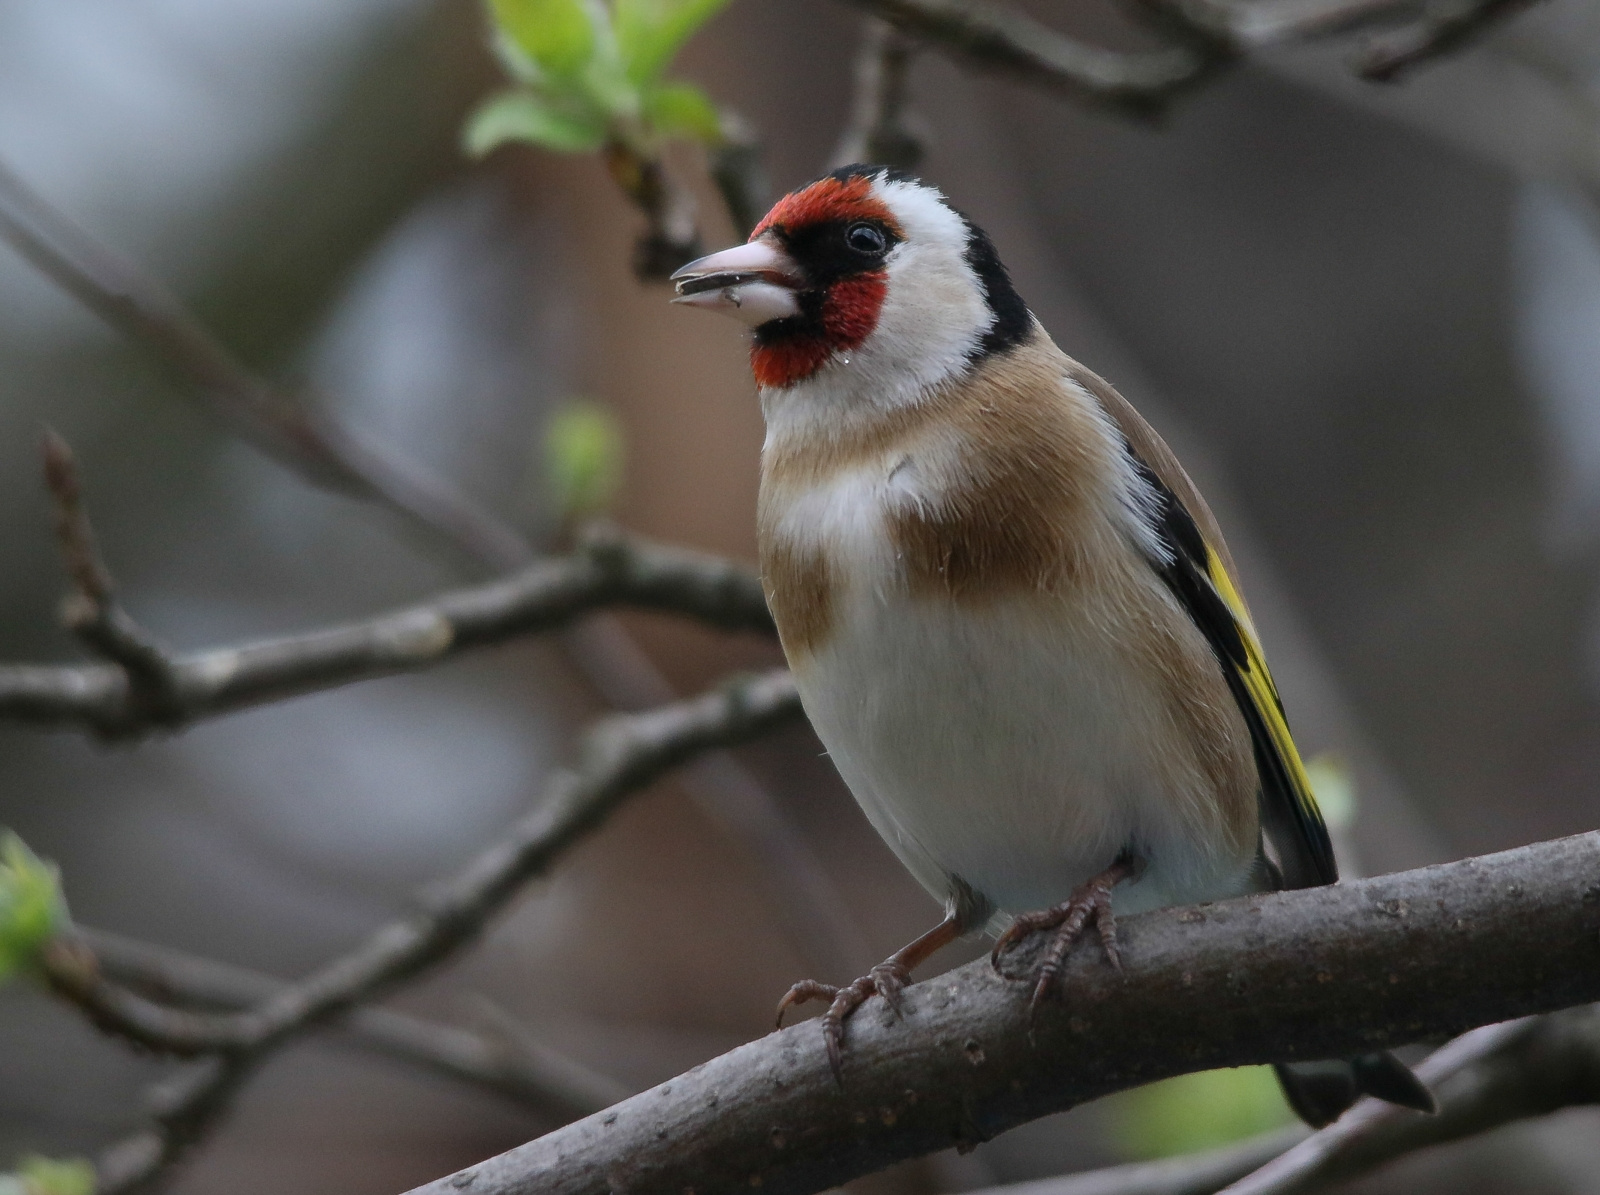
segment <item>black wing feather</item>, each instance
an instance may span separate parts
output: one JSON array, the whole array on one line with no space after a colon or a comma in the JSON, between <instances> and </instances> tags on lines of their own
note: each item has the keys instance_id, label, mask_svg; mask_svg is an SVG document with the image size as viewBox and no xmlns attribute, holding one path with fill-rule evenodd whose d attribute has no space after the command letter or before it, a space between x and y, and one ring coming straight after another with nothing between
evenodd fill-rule
<instances>
[{"instance_id":1,"label":"black wing feather","mask_svg":"<svg viewBox=\"0 0 1600 1195\"><path fill-rule=\"evenodd\" d=\"M1250 733L1260 780L1259 800L1263 829L1277 850L1284 886L1299 888L1334 883L1338 877L1331 841L1289 730L1283 708L1242 603L1216 550L1208 544L1191 514L1161 478L1128 447L1128 451L1155 498L1154 525L1168 558L1151 562L1213 650Z\"/></svg>"}]
</instances>

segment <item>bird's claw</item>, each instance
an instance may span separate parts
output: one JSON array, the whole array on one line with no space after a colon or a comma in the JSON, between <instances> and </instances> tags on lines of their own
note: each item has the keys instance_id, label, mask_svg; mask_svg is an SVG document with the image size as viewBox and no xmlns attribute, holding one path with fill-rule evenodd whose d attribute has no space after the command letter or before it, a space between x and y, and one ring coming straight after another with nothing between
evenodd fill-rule
<instances>
[{"instance_id":1,"label":"bird's claw","mask_svg":"<svg viewBox=\"0 0 1600 1195\"><path fill-rule=\"evenodd\" d=\"M1108 873L1090 881L1075 891L1067 901L1050 909L1019 916L998 939L991 954L991 962L996 971L1009 979L1023 978L1007 974L1001 965L1002 955L1017 943L1036 932L1055 931L1052 939L1034 973L1035 981L1030 1001L1030 1020L1058 982L1067 955L1092 919L1095 923L1102 946L1113 967L1120 972L1121 963L1110 893L1118 878Z\"/></svg>"},{"instance_id":2,"label":"bird's claw","mask_svg":"<svg viewBox=\"0 0 1600 1195\"><path fill-rule=\"evenodd\" d=\"M881 996L898 1017L902 1014L901 993L910 980L908 969L892 960L874 966L871 972L842 987L806 980L794 984L779 1002L776 1021L781 1028L783 1016L788 1008L814 1000L829 1000L829 1007L821 1019L829 1062L836 1081L843 1084L842 1066L844 1022L858 1007L875 994Z\"/></svg>"}]
</instances>

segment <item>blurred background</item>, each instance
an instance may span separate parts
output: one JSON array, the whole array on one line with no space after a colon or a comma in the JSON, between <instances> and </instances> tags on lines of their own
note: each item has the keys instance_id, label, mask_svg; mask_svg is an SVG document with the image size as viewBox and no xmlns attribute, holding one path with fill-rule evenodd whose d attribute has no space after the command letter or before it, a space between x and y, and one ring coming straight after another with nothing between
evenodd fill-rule
<instances>
[{"instance_id":1,"label":"blurred background","mask_svg":"<svg viewBox=\"0 0 1600 1195\"><path fill-rule=\"evenodd\" d=\"M1256 59L1181 100L1164 121L1139 124L918 55L910 70L911 115L929 145L921 171L989 230L1030 305L1063 347L1119 386L1176 445L1228 528L1302 747L1348 781L1346 872L1393 870L1600 827L1600 2L1550 0L1466 52L1393 87L1353 81L1335 48L1292 49ZM551 418L581 398L613 413L627 453L613 517L646 534L752 560L760 424L738 328L677 309L629 268L641 222L596 156L508 145L475 162L460 150L463 119L504 81L475 0L0 0L0 159L93 234L159 273L252 367L313 392L337 418L438 471L545 543L555 528L544 443ZM602 701L566 642L498 647L438 669L240 713L130 747L0 726L0 821L61 867L77 920L275 974L295 976L348 946L524 810ZM0 247L0 660L80 659L54 614L63 584L38 475L39 426L52 424L78 449L105 554L131 611L173 646L199 648L356 617L483 574L379 509L317 490L228 434L177 380ZM800 976L843 981L929 925L938 911L877 841L805 731L791 730L738 754L844 894L854 934L807 937L744 843L679 783L637 797L521 900L468 957L397 1001L436 1019L555 1048L629 1088L642 1088L768 1030L775 999ZM176 1191L394 1193L554 1127L528 1108L318 1036L271 1061ZM845 125L861 17L825 0L736 0L691 40L674 69L758 129L775 189L818 175ZM141 1090L165 1068L104 1039L33 987L0 989L0 1170L21 1154L86 1155L142 1123ZM1102 1165L1274 1124L1280 1109L1244 1081L1209 1090L1239 1124L1207 1124L1182 1089L1120 1097L858 1183L861 1192L948 1192ZM1361 1191L1600 1192L1600 1113L1575 1111L1411 1160L1360 1183ZM771 645L634 616L624 624L680 691L777 658ZM671 159L696 194L708 249L735 239L693 148Z\"/></svg>"}]
</instances>

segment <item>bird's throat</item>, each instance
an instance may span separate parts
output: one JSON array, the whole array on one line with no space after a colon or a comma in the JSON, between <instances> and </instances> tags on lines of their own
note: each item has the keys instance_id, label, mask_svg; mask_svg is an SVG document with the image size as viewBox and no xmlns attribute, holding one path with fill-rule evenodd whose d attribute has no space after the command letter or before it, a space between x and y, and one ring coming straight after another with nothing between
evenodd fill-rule
<instances>
[{"instance_id":1,"label":"bird's throat","mask_svg":"<svg viewBox=\"0 0 1600 1195\"><path fill-rule=\"evenodd\" d=\"M808 315L766 323L757 329L751 353L752 370L758 385L764 388L788 387L813 375L836 357L860 346L875 330L888 288L887 272L876 271L842 279L831 285Z\"/></svg>"}]
</instances>

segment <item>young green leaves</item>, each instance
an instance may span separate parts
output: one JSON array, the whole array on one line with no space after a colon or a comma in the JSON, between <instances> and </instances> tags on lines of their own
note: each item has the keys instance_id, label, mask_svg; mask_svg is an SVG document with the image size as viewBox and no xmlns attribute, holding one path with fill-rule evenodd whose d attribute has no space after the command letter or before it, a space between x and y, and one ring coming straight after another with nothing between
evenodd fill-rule
<instances>
[{"instance_id":1,"label":"young green leaves","mask_svg":"<svg viewBox=\"0 0 1600 1195\"><path fill-rule=\"evenodd\" d=\"M624 450L623 432L615 417L601 405L577 399L551 415L545 434L545 469L553 505L564 523L570 524L604 512L622 481Z\"/></svg>"},{"instance_id":2,"label":"young green leaves","mask_svg":"<svg viewBox=\"0 0 1600 1195\"><path fill-rule=\"evenodd\" d=\"M725 0L489 0L499 56L517 86L491 97L468 119L464 139L469 152L479 156L507 141L527 141L559 152L589 152L617 142L638 155L654 155L662 141L679 136L712 145L722 140L718 115L710 100L692 85L664 80L661 76L688 38L726 4Z\"/></svg>"},{"instance_id":3,"label":"young green leaves","mask_svg":"<svg viewBox=\"0 0 1600 1195\"><path fill-rule=\"evenodd\" d=\"M94 1195L98 1184L94 1166L85 1159L56 1160L37 1156L30 1156L23 1159L14 1174L0 1175L0 1195Z\"/></svg>"},{"instance_id":4,"label":"young green leaves","mask_svg":"<svg viewBox=\"0 0 1600 1195\"><path fill-rule=\"evenodd\" d=\"M56 868L36 857L15 834L6 831L0 838L0 983L33 968L41 950L68 924L68 915Z\"/></svg>"}]
</instances>

